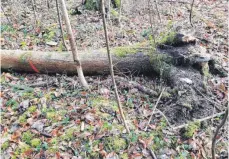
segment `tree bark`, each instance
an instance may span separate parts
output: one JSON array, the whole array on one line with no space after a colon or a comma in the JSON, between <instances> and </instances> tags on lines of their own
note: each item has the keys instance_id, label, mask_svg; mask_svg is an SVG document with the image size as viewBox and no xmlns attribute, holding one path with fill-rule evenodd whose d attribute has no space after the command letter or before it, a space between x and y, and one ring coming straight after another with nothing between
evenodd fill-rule
<instances>
[{"instance_id":1,"label":"tree bark","mask_svg":"<svg viewBox=\"0 0 229 159\"><path fill-rule=\"evenodd\" d=\"M1 50L1 69L6 70L13 69L14 71L35 73L36 71L31 67L31 63L40 73L48 73L50 74L61 73L59 74L66 73L69 75L73 75L77 73L73 59L73 55L68 52L45 52L33 51L11 50ZM144 73L142 74L150 73L152 70L149 56L143 53L138 53L134 54L130 54L124 57L117 56L113 53L112 56L114 65L115 73ZM90 50L83 52L79 52L79 55L83 69L85 75L108 74L110 73L109 62L107 58L106 50L95 50L89 51Z\"/></svg>"},{"instance_id":2,"label":"tree bark","mask_svg":"<svg viewBox=\"0 0 229 159\"><path fill-rule=\"evenodd\" d=\"M77 48L75 42L72 30L66 7L65 0L60 0L61 2L61 7L63 14L66 25L67 30L70 43L71 47L72 55L73 53L73 58L75 65L75 66L73 66L74 69L75 67L76 66L76 68L78 75L79 79L81 83L84 87L88 88L88 85L85 79L82 68L79 56L77 52Z\"/></svg>"}]
</instances>

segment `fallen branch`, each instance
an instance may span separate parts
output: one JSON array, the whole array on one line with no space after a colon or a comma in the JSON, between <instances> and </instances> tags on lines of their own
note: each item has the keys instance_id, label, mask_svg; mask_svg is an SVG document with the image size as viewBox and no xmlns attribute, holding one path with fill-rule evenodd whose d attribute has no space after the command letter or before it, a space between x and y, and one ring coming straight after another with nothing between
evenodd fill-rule
<instances>
[{"instance_id":1,"label":"fallen branch","mask_svg":"<svg viewBox=\"0 0 229 159\"><path fill-rule=\"evenodd\" d=\"M150 123L152 119L154 113L160 100L165 89L166 88L163 88L159 97L155 105L155 107L154 107L151 115L145 128L145 132L147 130L148 126Z\"/></svg>"},{"instance_id":2,"label":"fallen branch","mask_svg":"<svg viewBox=\"0 0 229 159\"><path fill-rule=\"evenodd\" d=\"M44 81L46 82L43 81L42 82L30 84L27 86L32 87L42 87L50 85L54 83L53 81L48 82Z\"/></svg>"},{"instance_id":3,"label":"fallen branch","mask_svg":"<svg viewBox=\"0 0 229 159\"><path fill-rule=\"evenodd\" d=\"M137 91L141 91L143 93L148 94L146 95L156 96L159 94L155 91L146 87L145 87L142 85L134 81L129 81L122 77L118 77L117 75L116 79L126 82L130 87L134 87L135 88L139 90Z\"/></svg>"},{"instance_id":4,"label":"fallen branch","mask_svg":"<svg viewBox=\"0 0 229 159\"><path fill-rule=\"evenodd\" d=\"M200 90L195 87L193 87L195 90L207 100L213 104L214 104L214 106L219 110L223 110L221 109L219 108L223 106L218 103L214 101L213 101L204 95Z\"/></svg>"},{"instance_id":5,"label":"fallen branch","mask_svg":"<svg viewBox=\"0 0 229 159\"><path fill-rule=\"evenodd\" d=\"M163 116L170 128L172 128L172 126L165 115L163 114L165 113L161 112L158 108L157 111L154 113L158 112Z\"/></svg>"},{"instance_id":6,"label":"fallen branch","mask_svg":"<svg viewBox=\"0 0 229 159\"><path fill-rule=\"evenodd\" d=\"M152 149L149 149L151 157L154 159L158 159L157 158L155 154Z\"/></svg>"},{"instance_id":7,"label":"fallen branch","mask_svg":"<svg viewBox=\"0 0 229 159\"><path fill-rule=\"evenodd\" d=\"M215 114L212 116L213 115L200 119L196 119L192 122L202 122L206 120L208 120L221 115L225 114L225 110L224 112L222 112ZM188 126L190 124L184 124L179 126L173 127L172 125L172 130L180 129Z\"/></svg>"},{"instance_id":8,"label":"fallen branch","mask_svg":"<svg viewBox=\"0 0 229 159\"><path fill-rule=\"evenodd\" d=\"M216 128L216 131L212 141L212 159L215 159L215 148L217 137L218 134L220 129L222 128L226 121L228 116L228 108L226 111L223 119L219 126Z\"/></svg>"}]
</instances>

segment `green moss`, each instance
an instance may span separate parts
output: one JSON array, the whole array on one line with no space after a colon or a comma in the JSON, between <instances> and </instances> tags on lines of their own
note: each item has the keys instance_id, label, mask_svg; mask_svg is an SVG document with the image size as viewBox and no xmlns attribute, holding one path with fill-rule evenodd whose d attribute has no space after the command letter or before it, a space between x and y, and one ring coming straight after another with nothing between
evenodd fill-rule
<instances>
[{"instance_id":1,"label":"green moss","mask_svg":"<svg viewBox=\"0 0 229 159\"><path fill-rule=\"evenodd\" d=\"M54 145L56 146L49 147L47 151L51 153L55 153L59 151L59 146L58 145Z\"/></svg>"},{"instance_id":2,"label":"green moss","mask_svg":"<svg viewBox=\"0 0 229 159\"><path fill-rule=\"evenodd\" d=\"M100 10L100 1L98 0L87 0L85 5L85 9L90 10Z\"/></svg>"},{"instance_id":3,"label":"green moss","mask_svg":"<svg viewBox=\"0 0 229 159\"><path fill-rule=\"evenodd\" d=\"M121 159L128 159L128 153L124 153L120 155Z\"/></svg>"},{"instance_id":4,"label":"green moss","mask_svg":"<svg viewBox=\"0 0 229 159\"><path fill-rule=\"evenodd\" d=\"M55 120L57 113L55 112L47 112L46 114L46 118L50 120Z\"/></svg>"},{"instance_id":5,"label":"green moss","mask_svg":"<svg viewBox=\"0 0 229 159\"><path fill-rule=\"evenodd\" d=\"M10 107L14 110L18 109L19 105L19 104L16 100L12 99L11 99L6 102L6 106L9 106Z\"/></svg>"},{"instance_id":6,"label":"green moss","mask_svg":"<svg viewBox=\"0 0 229 159\"><path fill-rule=\"evenodd\" d=\"M37 107L35 106L30 106L27 111L30 113L32 113L36 111L37 109Z\"/></svg>"},{"instance_id":7,"label":"green moss","mask_svg":"<svg viewBox=\"0 0 229 159\"><path fill-rule=\"evenodd\" d=\"M192 122L192 124L191 122L185 130L184 136L188 138L192 137L195 132L197 131L200 126L200 122Z\"/></svg>"},{"instance_id":8,"label":"green moss","mask_svg":"<svg viewBox=\"0 0 229 159\"><path fill-rule=\"evenodd\" d=\"M201 72L205 77L209 77L210 75L209 71L209 67L208 62L202 64Z\"/></svg>"},{"instance_id":9,"label":"green moss","mask_svg":"<svg viewBox=\"0 0 229 159\"><path fill-rule=\"evenodd\" d=\"M105 148L106 150L111 151L120 152L120 150L124 150L127 146L126 140L122 138L115 136L117 137L107 137L104 142Z\"/></svg>"},{"instance_id":10,"label":"green moss","mask_svg":"<svg viewBox=\"0 0 229 159\"><path fill-rule=\"evenodd\" d=\"M22 124L26 122L27 120L27 115L25 113L23 114L19 117L19 123Z\"/></svg>"},{"instance_id":11,"label":"green moss","mask_svg":"<svg viewBox=\"0 0 229 159\"><path fill-rule=\"evenodd\" d=\"M110 12L112 16L114 16L116 19L119 15L119 14L115 9L111 9L111 12Z\"/></svg>"},{"instance_id":12,"label":"green moss","mask_svg":"<svg viewBox=\"0 0 229 159\"><path fill-rule=\"evenodd\" d=\"M54 145L58 144L58 139L55 137L51 139L50 144Z\"/></svg>"},{"instance_id":13,"label":"green moss","mask_svg":"<svg viewBox=\"0 0 229 159\"><path fill-rule=\"evenodd\" d=\"M5 151L9 146L9 141L5 141L1 146L1 151Z\"/></svg>"},{"instance_id":14,"label":"green moss","mask_svg":"<svg viewBox=\"0 0 229 159\"><path fill-rule=\"evenodd\" d=\"M35 147L35 148L41 145L41 140L38 138L34 138L36 139L32 139L31 142L31 146Z\"/></svg>"},{"instance_id":15,"label":"green moss","mask_svg":"<svg viewBox=\"0 0 229 159\"><path fill-rule=\"evenodd\" d=\"M20 54L19 61L22 63L26 63L27 62L27 58L28 60L32 55L32 53L31 52L27 52L25 53L21 55Z\"/></svg>"},{"instance_id":16,"label":"green moss","mask_svg":"<svg viewBox=\"0 0 229 159\"><path fill-rule=\"evenodd\" d=\"M154 53L153 54L149 54L150 58L150 60L151 64L154 69L155 72L159 74L161 78L165 79L169 79L170 78L170 74L172 67L172 58L164 54Z\"/></svg>"},{"instance_id":17,"label":"green moss","mask_svg":"<svg viewBox=\"0 0 229 159\"><path fill-rule=\"evenodd\" d=\"M192 109L192 105L189 103L185 102L181 104L183 105L181 106L183 106L190 109L191 111Z\"/></svg>"},{"instance_id":18,"label":"green moss","mask_svg":"<svg viewBox=\"0 0 229 159\"><path fill-rule=\"evenodd\" d=\"M31 149L31 147L25 143L21 142L20 143L18 149L16 149L17 153L15 154L19 154L18 155L25 152L26 151L30 149Z\"/></svg>"},{"instance_id":19,"label":"green moss","mask_svg":"<svg viewBox=\"0 0 229 159\"><path fill-rule=\"evenodd\" d=\"M120 8L121 4L121 1L119 0L114 0L114 2L117 8Z\"/></svg>"},{"instance_id":20,"label":"green moss","mask_svg":"<svg viewBox=\"0 0 229 159\"><path fill-rule=\"evenodd\" d=\"M164 32L160 34L160 38L161 37L159 41L157 42L160 44L172 45L172 44L176 43L176 37L177 33L173 31L170 31L172 32L164 33Z\"/></svg>"},{"instance_id":21,"label":"green moss","mask_svg":"<svg viewBox=\"0 0 229 159\"><path fill-rule=\"evenodd\" d=\"M22 94L22 97L25 99L34 99L34 95L35 94L26 92Z\"/></svg>"},{"instance_id":22,"label":"green moss","mask_svg":"<svg viewBox=\"0 0 229 159\"><path fill-rule=\"evenodd\" d=\"M31 141L34 135L30 132L32 131L27 131L23 133L22 136L22 141L28 144L32 142Z\"/></svg>"},{"instance_id":23,"label":"green moss","mask_svg":"<svg viewBox=\"0 0 229 159\"><path fill-rule=\"evenodd\" d=\"M128 55L129 54L133 54L137 53L137 49L133 47L117 47L112 50L116 56L120 57L124 57Z\"/></svg>"},{"instance_id":24,"label":"green moss","mask_svg":"<svg viewBox=\"0 0 229 159\"><path fill-rule=\"evenodd\" d=\"M80 128L78 127L75 127L67 129L63 135L62 134L61 139L66 140L70 140L74 139L74 132L79 132Z\"/></svg>"}]
</instances>

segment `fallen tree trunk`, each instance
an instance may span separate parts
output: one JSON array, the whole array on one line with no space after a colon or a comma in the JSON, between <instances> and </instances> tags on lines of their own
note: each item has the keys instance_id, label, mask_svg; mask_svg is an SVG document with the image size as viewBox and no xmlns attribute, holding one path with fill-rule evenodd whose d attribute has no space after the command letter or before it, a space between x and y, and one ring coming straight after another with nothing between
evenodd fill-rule
<instances>
[{"instance_id":1,"label":"fallen tree trunk","mask_svg":"<svg viewBox=\"0 0 229 159\"><path fill-rule=\"evenodd\" d=\"M54 73L58 73L77 74L74 62L71 54L67 52L45 52L31 51L9 50L1 50L1 68L4 70L12 69L16 71L31 72L36 72L36 69L40 73L47 73L51 74ZM133 54L130 54L124 57L118 56L113 55L114 63L114 67L116 71L125 72L130 72L144 73L151 72L152 70L149 56L145 54L141 53L137 53ZM110 70L109 69L109 64L105 50L98 50L96 51L91 51L80 53L79 54L82 64L83 70L86 75L103 74L108 74Z\"/></svg>"},{"instance_id":2,"label":"fallen tree trunk","mask_svg":"<svg viewBox=\"0 0 229 159\"><path fill-rule=\"evenodd\" d=\"M115 73L148 74L157 73L161 77L170 81L175 82L182 80L187 82L191 81L182 78L190 78L196 80L198 75L198 79L201 79L201 72L203 75L208 74L208 65L212 60L209 56L205 54L205 50L198 46L194 45L189 45L181 47L166 47L162 49L159 48L155 51L153 51L148 48L115 48L111 49ZM33 72L49 74L56 74L54 73L73 75L77 73L73 59L71 54L67 52L47 52L31 51L9 50L1 50L1 66L2 70L7 70L12 69L15 71L29 72ZM84 73L86 75L109 74L109 63L107 59L106 51L101 49L102 50L97 50L80 52L79 56L81 60ZM189 66L194 66L199 69L194 69Z\"/></svg>"}]
</instances>

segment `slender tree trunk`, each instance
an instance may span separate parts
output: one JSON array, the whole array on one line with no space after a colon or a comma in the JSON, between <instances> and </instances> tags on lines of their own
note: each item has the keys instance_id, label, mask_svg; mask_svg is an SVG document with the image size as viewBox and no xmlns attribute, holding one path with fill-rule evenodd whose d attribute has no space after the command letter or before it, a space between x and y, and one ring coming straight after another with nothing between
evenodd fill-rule
<instances>
[{"instance_id":1,"label":"slender tree trunk","mask_svg":"<svg viewBox=\"0 0 229 159\"><path fill-rule=\"evenodd\" d=\"M151 10L151 5L150 0L148 0L149 16L150 23L152 35L154 43L156 46L156 42L155 37L156 39L153 27L152 17Z\"/></svg>"},{"instance_id":2,"label":"slender tree trunk","mask_svg":"<svg viewBox=\"0 0 229 159\"><path fill-rule=\"evenodd\" d=\"M158 17L160 21L161 24L161 19L160 12L159 12L157 0L154 0L155 4L156 12L157 10Z\"/></svg>"},{"instance_id":3,"label":"slender tree trunk","mask_svg":"<svg viewBox=\"0 0 229 159\"><path fill-rule=\"evenodd\" d=\"M74 38L70 22L68 15L67 9L66 7L65 0L60 0L61 2L61 6L63 14L65 21L68 34L69 42L70 40L71 50L73 55L73 59L76 65L76 67L79 79L80 79L81 83L84 87L88 88L88 85L86 81L83 73L81 64L78 53L77 54L77 49Z\"/></svg>"},{"instance_id":4,"label":"slender tree trunk","mask_svg":"<svg viewBox=\"0 0 229 159\"><path fill-rule=\"evenodd\" d=\"M61 17L59 9L58 0L56 0L56 6L57 10L58 20L60 28L62 39L63 44L66 50L68 50L67 46L65 42L64 37L63 30Z\"/></svg>"},{"instance_id":5,"label":"slender tree trunk","mask_svg":"<svg viewBox=\"0 0 229 159\"><path fill-rule=\"evenodd\" d=\"M104 0L101 0L101 7L102 13L103 23L105 35L106 43L107 51L110 67L110 71L112 79L112 80L114 87L115 95L117 102L120 114L122 119L127 132L128 133L130 133L130 131L126 123L125 117L123 111L122 107L118 93L117 87L116 84L114 77L114 73L112 59L110 52L109 43L107 29L105 17L105 11L104 4Z\"/></svg>"},{"instance_id":6,"label":"slender tree trunk","mask_svg":"<svg viewBox=\"0 0 229 159\"><path fill-rule=\"evenodd\" d=\"M121 17L122 11L121 13L122 9L122 5L123 1L122 3L123 0L120 0L119 14L118 21L119 25L121 25Z\"/></svg>"},{"instance_id":7,"label":"slender tree trunk","mask_svg":"<svg viewBox=\"0 0 229 159\"><path fill-rule=\"evenodd\" d=\"M111 4L111 0L108 0L108 10L107 15L108 23L110 20L110 16Z\"/></svg>"},{"instance_id":8,"label":"slender tree trunk","mask_svg":"<svg viewBox=\"0 0 229 159\"><path fill-rule=\"evenodd\" d=\"M36 4L35 0L32 0L32 5L34 13L35 24L37 25L38 24L37 17L36 8Z\"/></svg>"}]
</instances>

